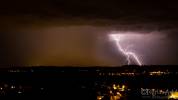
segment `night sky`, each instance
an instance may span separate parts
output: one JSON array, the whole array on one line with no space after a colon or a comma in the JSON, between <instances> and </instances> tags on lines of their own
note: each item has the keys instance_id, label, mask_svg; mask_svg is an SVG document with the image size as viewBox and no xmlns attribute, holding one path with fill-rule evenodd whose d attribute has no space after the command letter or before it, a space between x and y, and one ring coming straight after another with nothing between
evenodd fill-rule
<instances>
[{"instance_id":1,"label":"night sky","mask_svg":"<svg viewBox=\"0 0 178 100\"><path fill-rule=\"evenodd\" d=\"M0 2L0 65L3 66L119 66L127 64L125 55L117 49L116 43L109 39L108 35L112 33L119 34L123 34L124 36L122 43L122 47L128 48L138 55L143 65L178 65L178 59L178 9L177 2L172 0L144 0L140 1L118 0L4 0Z\"/></svg>"}]
</instances>

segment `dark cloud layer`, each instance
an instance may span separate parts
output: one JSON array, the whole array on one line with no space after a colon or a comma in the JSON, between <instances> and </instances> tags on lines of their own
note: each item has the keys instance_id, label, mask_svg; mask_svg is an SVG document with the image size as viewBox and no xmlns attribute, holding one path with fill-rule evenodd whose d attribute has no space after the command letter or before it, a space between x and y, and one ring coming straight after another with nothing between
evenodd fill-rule
<instances>
[{"instance_id":1,"label":"dark cloud layer","mask_svg":"<svg viewBox=\"0 0 178 100\"><path fill-rule=\"evenodd\" d=\"M32 15L38 15L42 17L66 17L83 16L87 17L114 18L119 19L117 18L128 16L135 16L146 17L151 18L156 16L160 18L156 19L175 18L176 18L176 14L178 10L176 1L167 1L169 0L161 1L160 0L154 1L150 0L148 1L144 1L138 0L140 1L118 0L94 0L96 1L90 0L37 0L25 0L27 1L19 0L14 1L8 0L4 1L1 1L0 5L1 9L1 14L8 15L6 14L13 15L19 15L17 14L25 15L23 14Z\"/></svg>"},{"instance_id":2,"label":"dark cloud layer","mask_svg":"<svg viewBox=\"0 0 178 100\"><path fill-rule=\"evenodd\" d=\"M116 0L112 0L108 1L104 0L64 0L31 0L21 1L23 0L9 1L7 0L0 3L0 43L1 47L0 54L0 64L4 65L55 65L60 66L64 65L83 66L114 66L126 64L125 61L126 57L117 51L114 43L108 40L107 34L114 30L115 31L130 32L142 34L160 34L167 37L165 39L151 42L148 47L141 48L139 52L140 52L145 64L178 64L177 56L178 46L177 48L178 38L177 31L178 21L178 10L177 3L172 1L147 1L131 2L126 0L122 1Z\"/></svg>"}]
</instances>

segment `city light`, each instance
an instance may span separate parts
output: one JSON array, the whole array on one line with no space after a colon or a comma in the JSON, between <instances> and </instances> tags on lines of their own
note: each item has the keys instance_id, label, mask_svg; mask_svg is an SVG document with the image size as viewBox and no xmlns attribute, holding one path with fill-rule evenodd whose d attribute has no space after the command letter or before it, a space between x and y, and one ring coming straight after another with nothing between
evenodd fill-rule
<instances>
[{"instance_id":1,"label":"city light","mask_svg":"<svg viewBox=\"0 0 178 100\"><path fill-rule=\"evenodd\" d=\"M178 92L172 92L168 98L169 99L178 99Z\"/></svg>"},{"instance_id":2,"label":"city light","mask_svg":"<svg viewBox=\"0 0 178 100\"><path fill-rule=\"evenodd\" d=\"M14 89L15 87L16 86L11 86L11 89Z\"/></svg>"},{"instance_id":3,"label":"city light","mask_svg":"<svg viewBox=\"0 0 178 100\"><path fill-rule=\"evenodd\" d=\"M157 76L162 75L165 74L163 75L169 74L169 72L157 71L152 71L154 72L149 72L149 75L152 75L150 76L155 75L159 75Z\"/></svg>"},{"instance_id":4,"label":"city light","mask_svg":"<svg viewBox=\"0 0 178 100\"><path fill-rule=\"evenodd\" d=\"M21 94L23 92L19 91L18 90L18 94Z\"/></svg>"},{"instance_id":5,"label":"city light","mask_svg":"<svg viewBox=\"0 0 178 100\"><path fill-rule=\"evenodd\" d=\"M117 88L115 84L113 84L113 89L116 90Z\"/></svg>"},{"instance_id":6,"label":"city light","mask_svg":"<svg viewBox=\"0 0 178 100\"><path fill-rule=\"evenodd\" d=\"M104 96L97 96L97 100L101 100L103 97Z\"/></svg>"}]
</instances>

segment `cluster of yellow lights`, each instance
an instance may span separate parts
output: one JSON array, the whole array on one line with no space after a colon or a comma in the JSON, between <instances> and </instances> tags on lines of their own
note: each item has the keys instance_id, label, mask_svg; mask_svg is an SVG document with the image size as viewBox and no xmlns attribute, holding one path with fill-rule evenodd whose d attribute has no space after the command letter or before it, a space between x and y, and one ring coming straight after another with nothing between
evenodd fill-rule
<instances>
[{"instance_id":1,"label":"cluster of yellow lights","mask_svg":"<svg viewBox=\"0 0 178 100\"><path fill-rule=\"evenodd\" d=\"M116 96L112 96L111 95L110 100L119 100L120 98L121 97L117 95Z\"/></svg>"},{"instance_id":2,"label":"cluster of yellow lights","mask_svg":"<svg viewBox=\"0 0 178 100\"><path fill-rule=\"evenodd\" d=\"M113 92L111 91L110 90L111 97L110 95L110 100L119 100L122 96L122 94L121 93L117 91L115 96L114 94L113 96Z\"/></svg>"},{"instance_id":3,"label":"cluster of yellow lights","mask_svg":"<svg viewBox=\"0 0 178 100\"><path fill-rule=\"evenodd\" d=\"M168 98L169 99L178 99L178 92L172 92Z\"/></svg>"},{"instance_id":4,"label":"cluster of yellow lights","mask_svg":"<svg viewBox=\"0 0 178 100\"><path fill-rule=\"evenodd\" d=\"M149 72L149 75L157 75L168 74L168 72L156 71L152 71L154 72Z\"/></svg>"},{"instance_id":5,"label":"cluster of yellow lights","mask_svg":"<svg viewBox=\"0 0 178 100\"><path fill-rule=\"evenodd\" d=\"M124 85L121 86L118 84L117 86L116 84L113 84L112 87L114 89L114 91L111 90L109 91L109 95L110 95L110 100L119 100L122 97L122 94L120 93L120 91L125 91L126 86ZM102 100L104 98L104 96L97 96L97 100ZM116 91L114 92L114 91ZM115 93L116 92L116 94Z\"/></svg>"},{"instance_id":6,"label":"cluster of yellow lights","mask_svg":"<svg viewBox=\"0 0 178 100\"><path fill-rule=\"evenodd\" d=\"M125 91L125 85L123 85L120 87L118 83L117 87L114 83L113 85L113 89L116 90Z\"/></svg>"},{"instance_id":7,"label":"cluster of yellow lights","mask_svg":"<svg viewBox=\"0 0 178 100\"><path fill-rule=\"evenodd\" d=\"M99 73L100 76L108 75L111 76L119 76L126 75L131 76L135 76L135 73Z\"/></svg>"}]
</instances>

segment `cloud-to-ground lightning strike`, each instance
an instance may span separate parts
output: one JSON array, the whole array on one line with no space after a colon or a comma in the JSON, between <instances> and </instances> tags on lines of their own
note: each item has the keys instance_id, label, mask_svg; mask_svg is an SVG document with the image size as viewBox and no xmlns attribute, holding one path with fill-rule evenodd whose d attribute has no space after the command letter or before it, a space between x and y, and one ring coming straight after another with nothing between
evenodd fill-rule
<instances>
[{"instance_id":1,"label":"cloud-to-ground lightning strike","mask_svg":"<svg viewBox=\"0 0 178 100\"><path fill-rule=\"evenodd\" d=\"M138 57L135 53L122 48L120 42L120 38L119 34L111 34L110 33L109 38L115 41L117 46L118 50L121 52L127 57L128 65L130 65L131 59L130 61L130 57L133 57L138 65L141 66L142 64Z\"/></svg>"}]
</instances>

